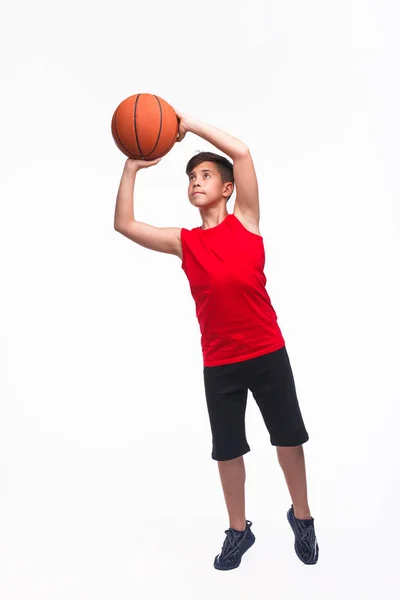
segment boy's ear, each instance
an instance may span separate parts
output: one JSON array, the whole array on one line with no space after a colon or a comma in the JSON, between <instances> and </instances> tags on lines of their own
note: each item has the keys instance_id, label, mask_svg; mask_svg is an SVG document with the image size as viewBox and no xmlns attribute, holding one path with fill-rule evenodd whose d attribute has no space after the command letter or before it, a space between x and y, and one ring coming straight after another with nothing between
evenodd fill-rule
<instances>
[{"instance_id":1,"label":"boy's ear","mask_svg":"<svg viewBox=\"0 0 400 600\"><path fill-rule=\"evenodd\" d=\"M227 192L228 192L228 195L231 195L233 192L234 188L234 184L232 182L228 182L224 184L224 193Z\"/></svg>"}]
</instances>

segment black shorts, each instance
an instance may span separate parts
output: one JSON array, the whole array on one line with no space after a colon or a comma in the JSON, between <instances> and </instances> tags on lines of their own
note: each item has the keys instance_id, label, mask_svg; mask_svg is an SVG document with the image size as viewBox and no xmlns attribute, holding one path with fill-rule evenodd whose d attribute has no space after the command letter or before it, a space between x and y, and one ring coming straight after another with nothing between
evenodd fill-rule
<instances>
[{"instance_id":1,"label":"black shorts","mask_svg":"<svg viewBox=\"0 0 400 600\"><path fill-rule=\"evenodd\" d=\"M305 443L309 438L302 417L297 397L294 379L288 355L285 346L279 350L248 360L220 366L203 367L207 405L212 433L212 459L219 461L228 460L239 457L250 451L245 432L245 414L248 390L250 390L259 408L270 436L271 444L275 446L296 446Z\"/></svg>"}]
</instances>

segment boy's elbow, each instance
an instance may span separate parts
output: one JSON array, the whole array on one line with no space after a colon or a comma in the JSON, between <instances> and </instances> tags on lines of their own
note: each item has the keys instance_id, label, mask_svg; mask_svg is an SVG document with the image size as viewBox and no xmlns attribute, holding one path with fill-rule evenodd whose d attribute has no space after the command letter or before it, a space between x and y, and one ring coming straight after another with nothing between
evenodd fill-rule
<instances>
[{"instance_id":1,"label":"boy's elbow","mask_svg":"<svg viewBox=\"0 0 400 600\"><path fill-rule=\"evenodd\" d=\"M122 229L122 224L120 222L114 221L114 230L120 233L121 233Z\"/></svg>"},{"instance_id":2,"label":"boy's elbow","mask_svg":"<svg viewBox=\"0 0 400 600\"><path fill-rule=\"evenodd\" d=\"M250 149L244 144L242 144L237 150L234 158L241 158L250 155Z\"/></svg>"}]
</instances>

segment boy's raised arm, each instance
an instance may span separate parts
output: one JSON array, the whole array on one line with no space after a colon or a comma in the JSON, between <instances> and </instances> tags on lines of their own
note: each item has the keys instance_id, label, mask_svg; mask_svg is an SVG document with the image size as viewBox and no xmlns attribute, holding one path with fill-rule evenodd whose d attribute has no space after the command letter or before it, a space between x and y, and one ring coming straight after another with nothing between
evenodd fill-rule
<instances>
[{"instance_id":1,"label":"boy's raised arm","mask_svg":"<svg viewBox=\"0 0 400 600\"><path fill-rule=\"evenodd\" d=\"M136 220L134 213L134 188L136 177L138 170L157 164L160 159L152 161L147 161L128 159L125 164L118 191L115 210L114 221L114 229L126 237L138 244L146 248L160 252L174 254L181 258L181 249L180 234L181 228L171 227L156 227Z\"/></svg>"}]
</instances>

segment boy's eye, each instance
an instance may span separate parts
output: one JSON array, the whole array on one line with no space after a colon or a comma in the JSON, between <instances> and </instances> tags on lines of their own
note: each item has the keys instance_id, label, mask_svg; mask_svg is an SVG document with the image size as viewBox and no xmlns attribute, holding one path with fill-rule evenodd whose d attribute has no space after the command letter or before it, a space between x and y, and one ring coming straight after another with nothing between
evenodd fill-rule
<instances>
[{"instance_id":1,"label":"boy's eye","mask_svg":"<svg viewBox=\"0 0 400 600\"><path fill-rule=\"evenodd\" d=\"M196 177L193 175L192 174L189 178L189 182L193 180ZM211 177L211 174L210 173L206 173L202 176L207 177Z\"/></svg>"}]
</instances>

